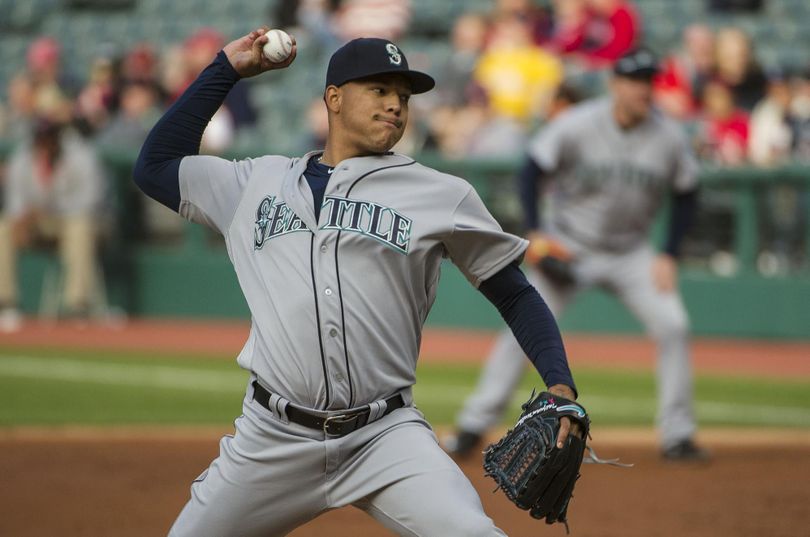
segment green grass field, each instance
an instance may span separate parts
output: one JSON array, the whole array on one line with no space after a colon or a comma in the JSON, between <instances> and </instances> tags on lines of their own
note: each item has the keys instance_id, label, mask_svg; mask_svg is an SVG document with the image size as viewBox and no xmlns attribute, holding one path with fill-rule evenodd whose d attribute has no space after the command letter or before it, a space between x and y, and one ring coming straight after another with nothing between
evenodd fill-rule
<instances>
[{"instance_id":1,"label":"green grass field","mask_svg":"<svg viewBox=\"0 0 810 537\"><path fill-rule=\"evenodd\" d=\"M228 424L239 414L247 376L233 361L214 357L165 356L95 352L42 351L0 348L0 426L86 424ZM698 418L702 425L723 426L764 426L810 428L810 379L767 380L700 376L696 385ZM652 425L656 403L654 379L651 373L611 370L577 369L576 374L582 402L590 412L595 423L603 425ZM477 366L424 364L419 367L415 396L418 405L434 425L450 425L461 403L474 386L478 371ZM510 420L517 415L520 403L539 382L537 374L528 373L508 415Z\"/></svg>"}]
</instances>

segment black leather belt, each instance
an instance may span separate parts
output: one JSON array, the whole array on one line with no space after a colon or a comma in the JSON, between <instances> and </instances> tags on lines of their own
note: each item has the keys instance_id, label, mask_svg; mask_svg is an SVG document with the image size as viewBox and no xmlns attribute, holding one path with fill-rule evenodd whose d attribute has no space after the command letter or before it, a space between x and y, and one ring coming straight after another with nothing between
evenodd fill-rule
<instances>
[{"instance_id":1,"label":"black leather belt","mask_svg":"<svg viewBox=\"0 0 810 537\"><path fill-rule=\"evenodd\" d=\"M329 436L342 437L366 425L371 412L368 407L338 413L333 415L325 416L315 414L288 403L284 411L289 421L309 428L322 431ZM269 402L272 394L256 381L252 383L254 390L253 399L267 409L272 411ZM406 406L402 395L398 393L385 400L386 408L380 417L384 416L397 409Z\"/></svg>"}]
</instances>

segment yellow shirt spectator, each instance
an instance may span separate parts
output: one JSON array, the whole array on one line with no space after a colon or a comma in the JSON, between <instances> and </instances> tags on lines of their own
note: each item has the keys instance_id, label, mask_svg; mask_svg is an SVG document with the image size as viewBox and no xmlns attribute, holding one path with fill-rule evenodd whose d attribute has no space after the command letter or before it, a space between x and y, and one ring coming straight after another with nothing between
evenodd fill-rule
<instances>
[{"instance_id":1,"label":"yellow shirt spectator","mask_svg":"<svg viewBox=\"0 0 810 537\"><path fill-rule=\"evenodd\" d=\"M492 111L496 114L506 116L523 122L543 112L555 90L563 79L564 71L561 62L554 56L543 49L531 43L530 37L521 22L510 18L499 21L496 25L490 45L479 61L474 73L474 79L484 90L487 94Z\"/></svg>"}]
</instances>

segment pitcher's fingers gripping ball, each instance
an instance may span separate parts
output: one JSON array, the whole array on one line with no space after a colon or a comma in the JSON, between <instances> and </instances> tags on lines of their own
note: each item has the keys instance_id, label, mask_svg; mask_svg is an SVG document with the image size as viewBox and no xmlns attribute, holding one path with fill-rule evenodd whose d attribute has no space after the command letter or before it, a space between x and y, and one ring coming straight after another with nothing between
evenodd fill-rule
<instances>
[{"instance_id":1,"label":"pitcher's fingers gripping ball","mask_svg":"<svg viewBox=\"0 0 810 537\"><path fill-rule=\"evenodd\" d=\"M291 36L282 30L276 29L266 32L267 41L264 45L262 50L265 57L273 63L280 63L289 57L292 51L293 43Z\"/></svg>"},{"instance_id":2,"label":"pitcher's fingers gripping ball","mask_svg":"<svg viewBox=\"0 0 810 537\"><path fill-rule=\"evenodd\" d=\"M584 408L575 402L547 392L542 392L536 398L534 391L529 400L521 406L523 410L514 428L495 444L488 447L484 453L484 468L487 475L492 477L510 500L523 510L528 510L532 517L545 520L549 525L560 521L567 526L567 510L583 459L590 425L590 420ZM561 422L565 416L579 425L577 434L570 433L560 449L556 444Z\"/></svg>"}]
</instances>

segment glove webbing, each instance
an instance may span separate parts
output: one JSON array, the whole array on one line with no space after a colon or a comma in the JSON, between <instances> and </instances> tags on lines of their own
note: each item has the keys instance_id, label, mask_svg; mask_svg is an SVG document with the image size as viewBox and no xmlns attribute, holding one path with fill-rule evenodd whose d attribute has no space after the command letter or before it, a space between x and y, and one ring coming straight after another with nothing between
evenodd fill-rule
<instances>
[{"instance_id":1,"label":"glove webbing","mask_svg":"<svg viewBox=\"0 0 810 537\"><path fill-rule=\"evenodd\" d=\"M535 428L525 426L518 429L507 446L504 445L508 438L503 438L491 449L496 453L503 447L508 448L492 460L486 460L484 466L488 476L494 477L498 485L495 490L501 488L510 500L514 502L522 509L530 509L533 502L525 503L519 501L519 496L526 486L535 469L541 465L543 460L548 458L547 448L554 440L554 431L550 423L538 420L539 427Z\"/></svg>"}]
</instances>

